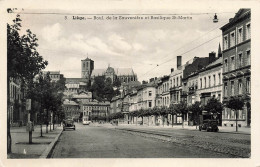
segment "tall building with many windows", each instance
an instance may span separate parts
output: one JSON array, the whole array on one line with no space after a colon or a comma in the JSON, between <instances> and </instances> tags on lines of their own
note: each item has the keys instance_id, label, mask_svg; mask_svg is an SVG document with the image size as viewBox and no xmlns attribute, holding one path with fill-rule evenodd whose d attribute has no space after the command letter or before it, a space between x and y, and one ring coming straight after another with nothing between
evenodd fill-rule
<instances>
[{"instance_id":1,"label":"tall building with many windows","mask_svg":"<svg viewBox=\"0 0 260 167\"><path fill-rule=\"evenodd\" d=\"M238 111L238 126L249 126L250 124L251 106L250 108L251 102L250 98L251 90L251 9L240 9L236 14L234 18L231 18L227 24L221 27L223 38L223 101L224 105L232 96L239 96L245 99L245 104L243 110ZM234 111L226 107L222 114L222 124L225 126L235 126L236 115Z\"/></svg>"}]
</instances>

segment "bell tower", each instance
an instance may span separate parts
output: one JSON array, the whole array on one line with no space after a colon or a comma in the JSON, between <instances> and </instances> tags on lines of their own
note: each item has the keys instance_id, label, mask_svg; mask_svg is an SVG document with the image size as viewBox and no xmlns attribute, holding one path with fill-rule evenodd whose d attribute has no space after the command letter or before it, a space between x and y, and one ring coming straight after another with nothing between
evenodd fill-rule
<instances>
[{"instance_id":1,"label":"bell tower","mask_svg":"<svg viewBox=\"0 0 260 167\"><path fill-rule=\"evenodd\" d=\"M94 61L90 59L87 57L86 59L82 60L81 61L81 78L85 78L90 79L91 74L94 68Z\"/></svg>"}]
</instances>

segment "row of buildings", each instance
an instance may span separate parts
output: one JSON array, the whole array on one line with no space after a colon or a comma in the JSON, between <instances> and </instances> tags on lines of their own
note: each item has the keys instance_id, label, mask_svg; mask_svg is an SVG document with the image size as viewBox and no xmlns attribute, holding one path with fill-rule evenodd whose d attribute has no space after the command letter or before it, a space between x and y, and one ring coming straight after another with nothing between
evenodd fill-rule
<instances>
[{"instance_id":1,"label":"row of buildings","mask_svg":"<svg viewBox=\"0 0 260 167\"><path fill-rule=\"evenodd\" d=\"M152 78L149 83L134 87L123 92L121 96L115 97L112 99L110 107L110 113L123 112L125 115L124 121L128 123L136 120L130 117L130 113L136 110L152 108L156 106L165 106L169 107L170 104L175 104L184 101L189 105L194 104L196 101L200 101L202 105L206 104L209 98L215 97L224 104L233 96L240 96L244 98L245 102L243 110L238 111L238 126L250 126L251 120L251 67L251 13L250 9L240 9L236 14L234 18L230 19L228 23L221 28L223 36L223 48L222 52L219 44L218 53L212 52L206 57L195 57L190 61L182 65L182 56L177 56L177 69L172 68L170 74L157 78ZM235 126L236 112L225 107L223 112L218 114L217 117L220 122L218 122L224 126ZM174 124L182 123L182 121L191 125L193 122L189 118L189 114L185 115L183 120L180 115L169 116L168 119L173 120ZM149 124L161 123L162 119L159 117L151 117Z\"/></svg>"},{"instance_id":2,"label":"row of buildings","mask_svg":"<svg viewBox=\"0 0 260 167\"><path fill-rule=\"evenodd\" d=\"M195 57L190 61L183 64L181 55L177 57L177 67L170 69L169 74L162 77L155 78L151 78L149 82L141 84L138 81L137 76L131 68L113 68L109 66L105 69L94 69L94 61L88 58L81 60L81 78L66 78L66 89L64 93L64 97L63 110L66 117L72 117L77 120L82 116L88 119L96 117L108 116L110 114L121 112L125 115L124 121L129 124L135 120L130 117L130 113L137 110L164 106L170 106L170 104L176 104L185 101L189 106L199 100L203 106L206 104L208 99L214 97L224 104L233 96L240 96L246 99L243 110L238 112L238 122L239 126L246 126L250 125L251 115L251 36L251 13L250 9L240 9L236 14L234 18L230 19L228 23L221 28L223 36L222 47L218 46L218 54L211 52L207 57ZM86 92L87 88L97 76L105 76L105 78L109 78L113 81L118 80L122 83L120 88L121 95L113 98L111 101L100 102L94 99L91 92ZM26 119L26 114L25 109L22 109L22 103L23 92L18 80L11 80L9 85L10 87L10 114L11 122L15 123ZM225 107L224 111L217 116L223 126L233 126L236 120L236 116L235 112ZM181 115L169 115L168 119L173 121L174 125L184 122L191 125L192 121L187 113L182 121ZM58 71L51 71L50 76L53 81L58 81L63 75ZM147 118L150 124L160 124L162 120L160 117Z\"/></svg>"}]
</instances>

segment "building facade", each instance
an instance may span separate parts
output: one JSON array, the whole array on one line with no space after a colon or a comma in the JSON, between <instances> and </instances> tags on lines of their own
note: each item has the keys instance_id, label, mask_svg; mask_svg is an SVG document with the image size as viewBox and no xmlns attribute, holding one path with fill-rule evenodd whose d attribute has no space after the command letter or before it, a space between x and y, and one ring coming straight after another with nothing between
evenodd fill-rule
<instances>
[{"instance_id":1,"label":"building facade","mask_svg":"<svg viewBox=\"0 0 260 167\"><path fill-rule=\"evenodd\" d=\"M22 89L21 83L20 80L11 78L10 80L9 87L9 96L10 104L8 105L9 109L9 113L10 123L11 126L19 126L24 125L27 121L27 114L25 111L25 105L24 92Z\"/></svg>"},{"instance_id":2,"label":"building facade","mask_svg":"<svg viewBox=\"0 0 260 167\"><path fill-rule=\"evenodd\" d=\"M47 75L48 72L49 74L49 78L50 76L51 81L55 82L59 80L64 77L63 74L60 73L60 71L44 71L43 73L43 77L46 77Z\"/></svg>"},{"instance_id":3,"label":"building facade","mask_svg":"<svg viewBox=\"0 0 260 167\"><path fill-rule=\"evenodd\" d=\"M223 101L224 105L232 96L239 96L245 99L245 102L243 110L238 111L238 126L250 126L251 120L251 57L251 9L240 9L236 14L234 18L230 19L228 23L222 27L221 26L223 41ZM235 111L225 108L222 114L223 126L235 126L236 115Z\"/></svg>"},{"instance_id":4,"label":"building facade","mask_svg":"<svg viewBox=\"0 0 260 167\"><path fill-rule=\"evenodd\" d=\"M91 78L91 82L93 82L95 77L100 76L105 76L105 78L110 78L113 83L117 78L121 83L128 83L133 81L137 81L137 76L134 72L132 68L113 68L109 66L107 69L95 69L92 71Z\"/></svg>"}]
</instances>

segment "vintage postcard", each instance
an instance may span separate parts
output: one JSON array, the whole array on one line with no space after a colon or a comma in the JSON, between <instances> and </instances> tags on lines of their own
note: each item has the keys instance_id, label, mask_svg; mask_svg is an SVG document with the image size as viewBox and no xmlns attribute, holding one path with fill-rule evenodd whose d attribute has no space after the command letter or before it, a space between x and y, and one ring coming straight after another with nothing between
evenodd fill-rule
<instances>
[{"instance_id":1,"label":"vintage postcard","mask_svg":"<svg viewBox=\"0 0 260 167\"><path fill-rule=\"evenodd\" d=\"M144 166L156 166L177 164L183 166L259 166L260 162L256 158L259 152L259 128L257 109L257 61L257 37L259 24L256 20L260 13L256 7L259 1L243 2L218 1L184 2L157 2L137 1L133 2L117 1L81 2L77 3L56 1L48 4L42 2L24 3L2 3L1 12L4 21L1 25L1 42L3 58L1 81L4 85L1 90L1 125L3 140L1 144L1 166L35 166L46 166L74 164L78 166Z\"/></svg>"}]
</instances>

